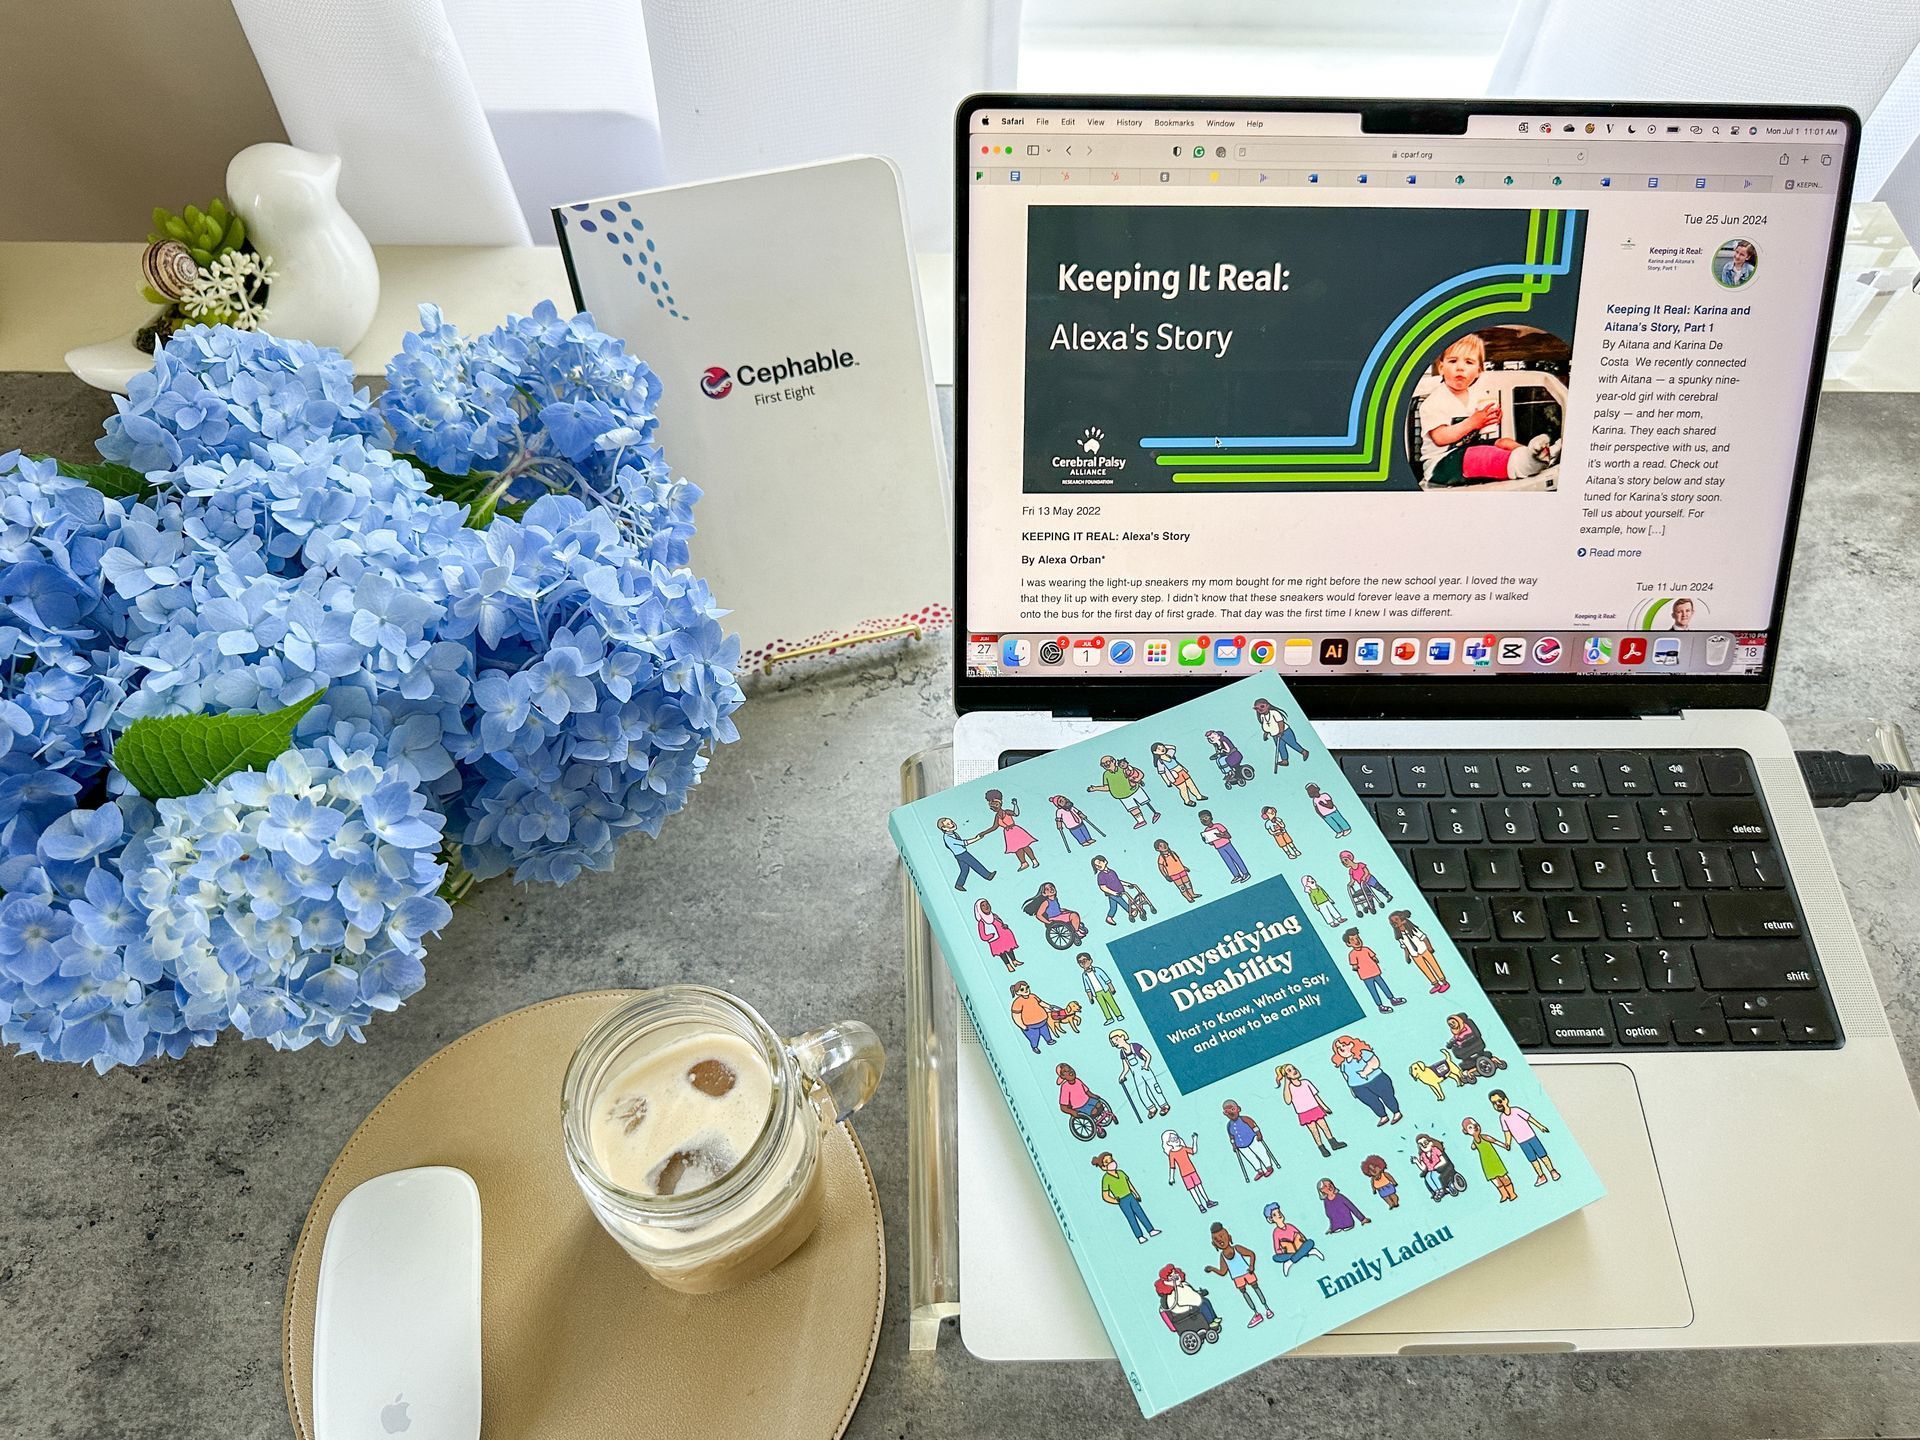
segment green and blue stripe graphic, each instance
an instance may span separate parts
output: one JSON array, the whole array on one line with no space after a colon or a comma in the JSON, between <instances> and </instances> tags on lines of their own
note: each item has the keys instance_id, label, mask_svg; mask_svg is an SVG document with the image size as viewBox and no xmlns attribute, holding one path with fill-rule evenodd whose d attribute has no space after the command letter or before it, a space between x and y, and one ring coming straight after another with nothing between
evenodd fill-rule
<instances>
[{"instance_id":1,"label":"green and blue stripe graphic","mask_svg":"<svg viewBox=\"0 0 1920 1440\"><path fill-rule=\"evenodd\" d=\"M1378 339L1355 384L1347 435L1317 437L1144 437L1142 449L1166 452L1205 446L1199 453L1158 453L1155 464L1173 469L1174 484L1213 485L1241 483L1377 483L1387 479L1392 449L1393 400L1410 381L1430 344L1441 334L1468 322L1499 316L1509 319L1529 312L1535 297L1550 294L1555 277L1571 273L1576 224L1575 211L1530 210L1524 263L1479 268L1443 281L1409 304ZM1336 447L1313 453L1290 453L1320 446ZM1283 453L1247 453L1257 447Z\"/></svg>"}]
</instances>

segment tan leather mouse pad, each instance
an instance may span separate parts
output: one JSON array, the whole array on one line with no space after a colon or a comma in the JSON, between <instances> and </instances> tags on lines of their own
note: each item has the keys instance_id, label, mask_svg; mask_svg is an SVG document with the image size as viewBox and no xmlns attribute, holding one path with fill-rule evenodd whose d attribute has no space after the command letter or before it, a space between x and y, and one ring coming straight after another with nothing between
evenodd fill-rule
<instances>
[{"instance_id":1,"label":"tan leather mouse pad","mask_svg":"<svg viewBox=\"0 0 1920 1440\"><path fill-rule=\"evenodd\" d=\"M561 1139L561 1084L568 1058L592 1024L636 992L599 991L546 1001L494 1020L437 1052L394 1088L357 1129L322 1181L292 1256L283 1321L283 1371L290 1415L301 1440L313 1440L311 1396L314 1317L320 1254L333 1209L355 1186L380 1173L423 1165L453 1165L472 1175L481 1196L483 1235L483 1436L498 1440L565 1435L574 1440L619 1436L839 1437L864 1387L878 1339L885 1287L885 1257L878 1201L866 1160L849 1126L830 1126L821 1143L826 1202L820 1226L792 1257L761 1278L717 1295L685 1296L657 1285L599 1228L566 1168Z\"/></svg>"}]
</instances>

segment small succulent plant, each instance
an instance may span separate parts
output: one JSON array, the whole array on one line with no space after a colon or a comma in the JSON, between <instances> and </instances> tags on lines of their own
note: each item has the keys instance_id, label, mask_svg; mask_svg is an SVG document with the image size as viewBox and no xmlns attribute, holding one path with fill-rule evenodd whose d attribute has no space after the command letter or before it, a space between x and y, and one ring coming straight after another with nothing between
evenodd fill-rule
<instances>
[{"instance_id":1,"label":"small succulent plant","mask_svg":"<svg viewBox=\"0 0 1920 1440\"><path fill-rule=\"evenodd\" d=\"M199 270L207 271L221 256L240 249L246 242L246 228L243 219L229 210L223 199L215 197L205 209L189 204L177 215L157 206L152 213L153 229L148 235L149 246L155 246L171 241L183 247ZM175 298L155 288L150 279L143 293L151 303L166 306Z\"/></svg>"}]
</instances>

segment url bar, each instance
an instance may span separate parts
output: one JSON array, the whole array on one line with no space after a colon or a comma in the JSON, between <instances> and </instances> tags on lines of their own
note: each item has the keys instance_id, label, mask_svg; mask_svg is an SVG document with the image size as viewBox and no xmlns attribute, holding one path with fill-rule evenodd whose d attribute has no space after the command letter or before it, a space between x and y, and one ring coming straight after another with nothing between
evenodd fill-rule
<instances>
[{"instance_id":1,"label":"url bar","mask_svg":"<svg viewBox=\"0 0 1920 1440\"><path fill-rule=\"evenodd\" d=\"M1483 144L1464 146L1329 138L1304 145L1281 142L1243 142L1227 145L1227 158L1250 162L1313 161L1324 164L1331 163L1464 168L1482 171L1490 169L1564 170L1582 169L1588 162L1587 148L1544 144L1532 147L1491 147Z\"/></svg>"}]
</instances>

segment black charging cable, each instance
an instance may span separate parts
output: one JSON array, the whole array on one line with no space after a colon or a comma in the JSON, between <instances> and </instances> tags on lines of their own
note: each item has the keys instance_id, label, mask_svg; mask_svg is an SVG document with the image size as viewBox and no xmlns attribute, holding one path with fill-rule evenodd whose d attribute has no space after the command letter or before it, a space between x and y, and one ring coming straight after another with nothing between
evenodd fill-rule
<instances>
[{"instance_id":1,"label":"black charging cable","mask_svg":"<svg viewBox=\"0 0 1920 1440\"><path fill-rule=\"evenodd\" d=\"M1905 787L1920 787L1920 772L1902 770L1891 764L1876 761L1869 756L1830 750L1800 750L1795 753L1814 807L1827 808L1845 806L1895 792Z\"/></svg>"}]
</instances>

